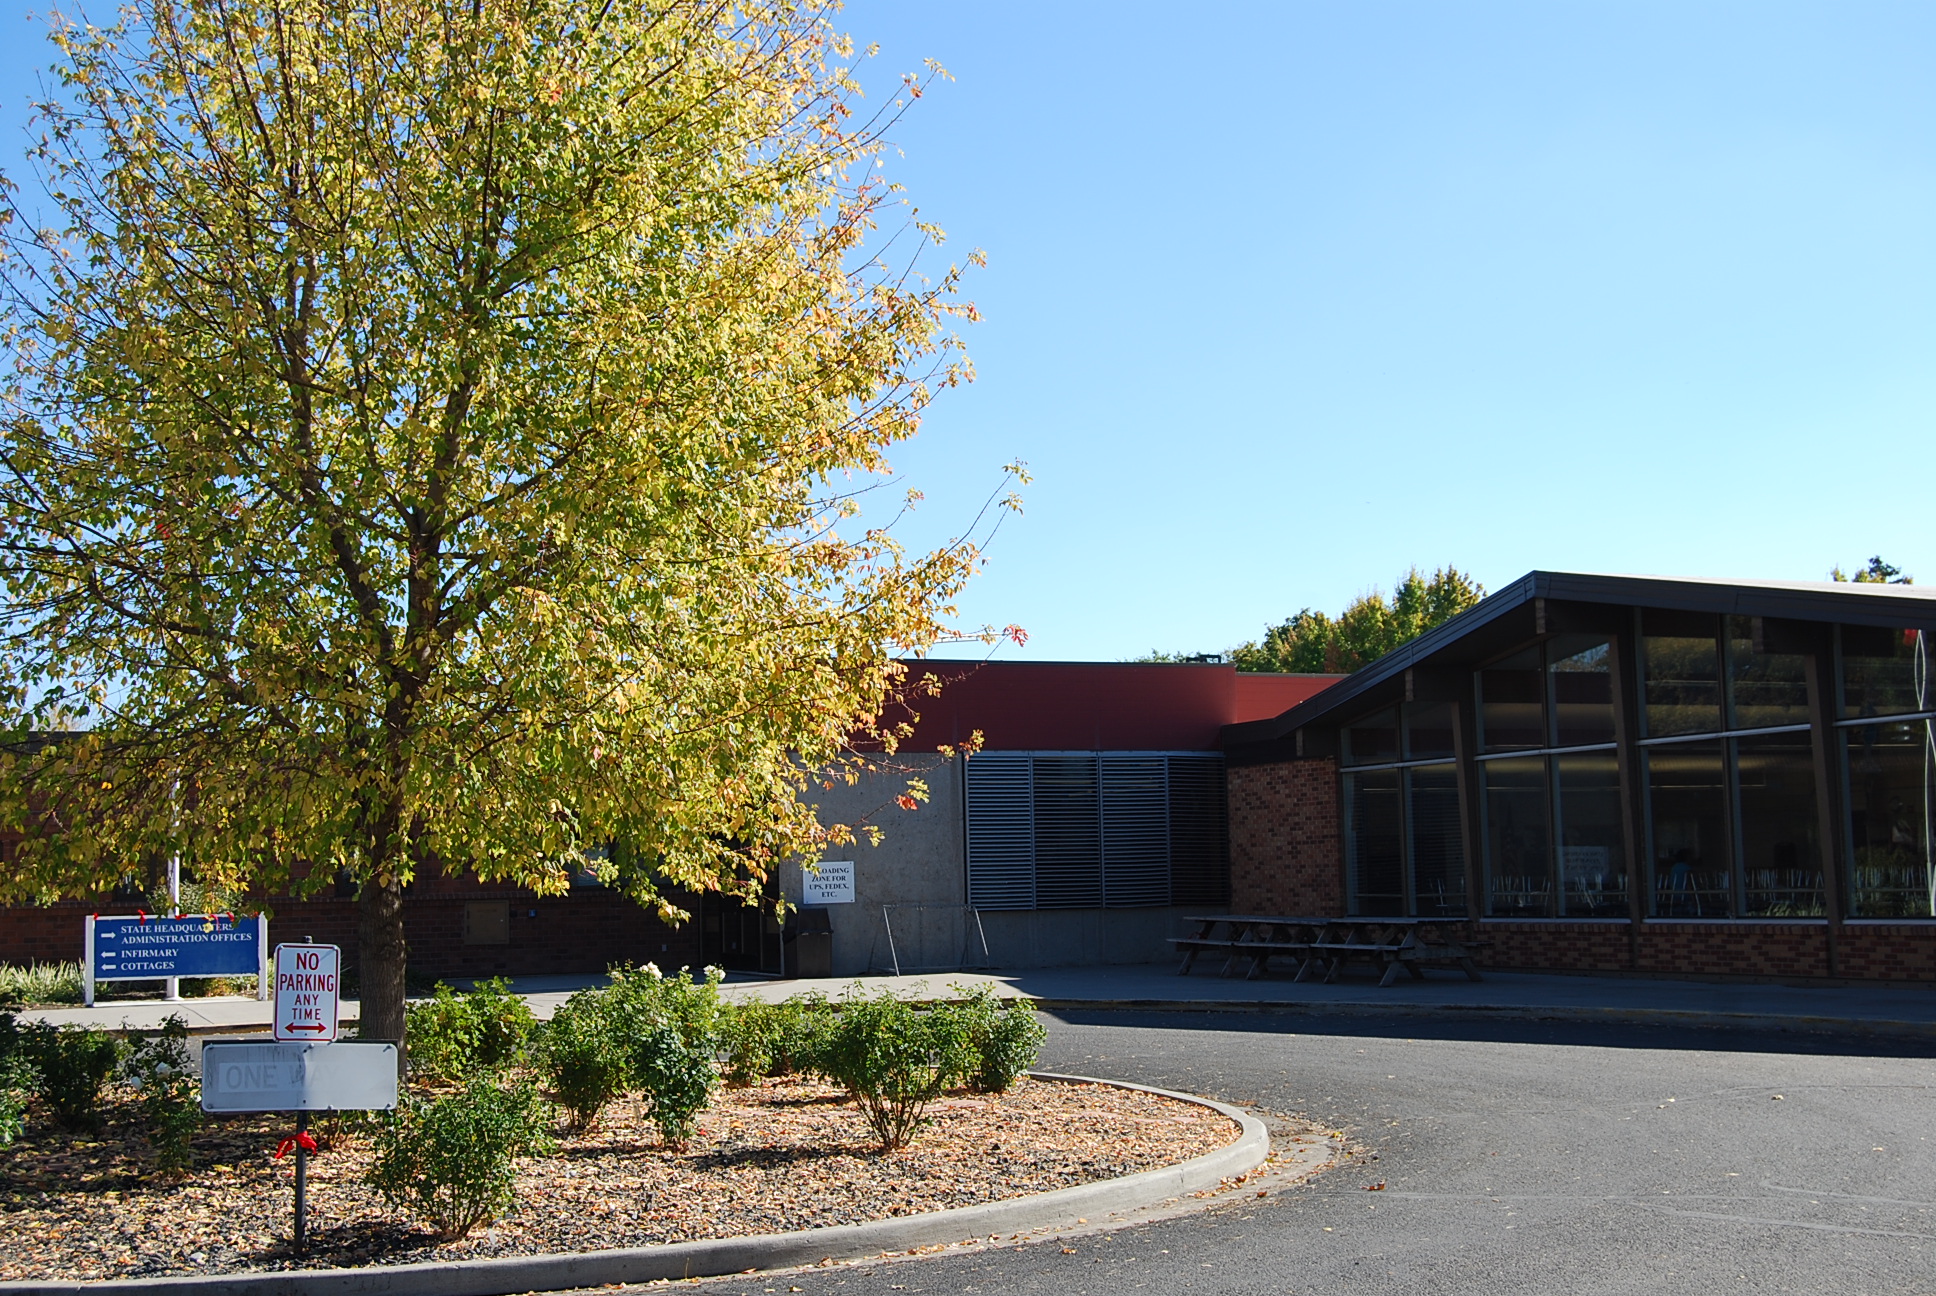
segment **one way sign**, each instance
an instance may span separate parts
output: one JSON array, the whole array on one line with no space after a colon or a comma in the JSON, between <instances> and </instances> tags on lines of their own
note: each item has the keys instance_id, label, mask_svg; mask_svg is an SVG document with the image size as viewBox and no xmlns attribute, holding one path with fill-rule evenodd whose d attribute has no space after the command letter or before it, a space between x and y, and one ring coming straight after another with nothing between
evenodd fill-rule
<instances>
[{"instance_id":1,"label":"one way sign","mask_svg":"<svg viewBox=\"0 0 1936 1296\"><path fill-rule=\"evenodd\" d=\"M274 1038L279 1041L298 1040L333 1043L338 1034L340 948L332 945L284 944L275 949Z\"/></svg>"}]
</instances>

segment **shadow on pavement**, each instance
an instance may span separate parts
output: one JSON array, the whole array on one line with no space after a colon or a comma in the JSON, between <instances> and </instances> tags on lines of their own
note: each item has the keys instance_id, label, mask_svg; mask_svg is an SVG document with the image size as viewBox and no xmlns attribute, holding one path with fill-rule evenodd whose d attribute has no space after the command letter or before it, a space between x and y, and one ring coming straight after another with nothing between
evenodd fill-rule
<instances>
[{"instance_id":1,"label":"shadow on pavement","mask_svg":"<svg viewBox=\"0 0 1936 1296\"><path fill-rule=\"evenodd\" d=\"M1758 1025L1687 1025L1545 1019L1515 1015L1342 1014L1319 1011L1045 1010L1042 1015L1070 1025L1097 1025L1260 1034L1505 1043L1559 1046L1898 1058L1936 1058L1936 1037L1895 1035L1859 1030L1781 1029Z\"/></svg>"}]
</instances>

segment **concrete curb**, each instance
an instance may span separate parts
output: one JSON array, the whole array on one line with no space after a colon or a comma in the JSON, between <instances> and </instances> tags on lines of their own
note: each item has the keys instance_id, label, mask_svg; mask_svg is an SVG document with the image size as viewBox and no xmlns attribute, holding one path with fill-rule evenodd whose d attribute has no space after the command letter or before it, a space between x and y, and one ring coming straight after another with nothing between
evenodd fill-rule
<instances>
[{"instance_id":1,"label":"concrete curb","mask_svg":"<svg viewBox=\"0 0 1936 1296\"><path fill-rule=\"evenodd\" d=\"M1032 1005L1039 1011L1285 1013L1309 1016L1448 1018L1467 1017L1677 1026L1718 1029L1747 1029L1936 1038L1936 1022L1905 1020L1762 1014L1691 1009L1601 1008L1579 1005L1436 1004L1241 1000L1123 999L1071 999L1037 998Z\"/></svg>"},{"instance_id":2,"label":"concrete curb","mask_svg":"<svg viewBox=\"0 0 1936 1296\"><path fill-rule=\"evenodd\" d=\"M1031 1071L1037 1079L1108 1085L1188 1102L1219 1112L1240 1126L1240 1137L1223 1148L1178 1164L1115 1179L981 1205L805 1231L592 1252L407 1265L164 1277L90 1282L0 1282L3 1296L400 1296L496 1296L731 1274L877 1256L881 1253L1073 1224L1080 1220L1149 1208L1217 1185L1260 1166L1270 1154L1269 1132L1261 1121L1233 1107L1201 1097L1122 1082Z\"/></svg>"}]
</instances>

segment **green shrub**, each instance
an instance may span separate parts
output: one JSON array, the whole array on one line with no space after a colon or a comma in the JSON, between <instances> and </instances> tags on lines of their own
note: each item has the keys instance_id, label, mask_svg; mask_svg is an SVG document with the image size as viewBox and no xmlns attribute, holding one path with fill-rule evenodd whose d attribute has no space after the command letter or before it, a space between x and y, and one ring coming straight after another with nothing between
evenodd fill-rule
<instances>
[{"instance_id":1,"label":"green shrub","mask_svg":"<svg viewBox=\"0 0 1936 1296\"><path fill-rule=\"evenodd\" d=\"M192 1139L202 1125L199 1077L192 1067L187 1048L188 1030L183 1017L171 1014L158 1034L135 1040L122 1066L123 1077L138 1092L158 1170L162 1175L176 1176L187 1170L192 1160Z\"/></svg>"},{"instance_id":2,"label":"green shrub","mask_svg":"<svg viewBox=\"0 0 1936 1296\"><path fill-rule=\"evenodd\" d=\"M480 983L470 991L459 995L446 984L438 983L430 1000L410 1004L407 1014L406 1033L411 1068L434 1080L453 1080L516 1063L522 1060L537 1021L526 1003L510 991L508 980L494 979Z\"/></svg>"},{"instance_id":3,"label":"green shrub","mask_svg":"<svg viewBox=\"0 0 1936 1296\"><path fill-rule=\"evenodd\" d=\"M78 962L20 965L0 965L0 1001L29 1005L83 1002L83 980L80 966Z\"/></svg>"},{"instance_id":4,"label":"green shrub","mask_svg":"<svg viewBox=\"0 0 1936 1296\"><path fill-rule=\"evenodd\" d=\"M29 1094L23 1089L0 1081L0 1149L9 1148L25 1130L25 1111Z\"/></svg>"},{"instance_id":5,"label":"green shrub","mask_svg":"<svg viewBox=\"0 0 1936 1296\"><path fill-rule=\"evenodd\" d=\"M224 975L199 978L183 978L178 987L183 998L221 997L225 996L254 997L259 986L256 976Z\"/></svg>"},{"instance_id":6,"label":"green shrub","mask_svg":"<svg viewBox=\"0 0 1936 1296\"><path fill-rule=\"evenodd\" d=\"M676 1029L690 1048L711 1052L717 1048L726 1008L717 991L725 973L717 967L707 967L697 982L686 967L671 977L663 975L655 965L648 963L634 970L616 964L607 971L612 983L604 992L614 1020L642 1033L651 1026L666 1025Z\"/></svg>"},{"instance_id":7,"label":"green shrub","mask_svg":"<svg viewBox=\"0 0 1936 1296\"><path fill-rule=\"evenodd\" d=\"M818 1051L816 1067L851 1094L886 1151L903 1147L925 1120L926 1106L969 1071L974 1056L957 1012L919 1012L906 1002L886 994L875 998L853 998L842 1003Z\"/></svg>"},{"instance_id":8,"label":"green shrub","mask_svg":"<svg viewBox=\"0 0 1936 1296\"><path fill-rule=\"evenodd\" d=\"M97 1128L100 1121L100 1102L103 1088L119 1062L120 1048L115 1038L100 1030L71 1027L58 1028L46 1022L31 1023L21 1034L20 1051L32 1072L34 1093L61 1126L71 1131Z\"/></svg>"},{"instance_id":9,"label":"green shrub","mask_svg":"<svg viewBox=\"0 0 1936 1296\"><path fill-rule=\"evenodd\" d=\"M690 1045L675 1027L663 1024L647 1027L633 1036L628 1059L632 1080L646 1096L651 1117L667 1146L681 1148L694 1131L698 1114L706 1107L718 1075L711 1050Z\"/></svg>"},{"instance_id":10,"label":"green shrub","mask_svg":"<svg viewBox=\"0 0 1936 1296\"><path fill-rule=\"evenodd\" d=\"M1027 1000L1002 1000L988 986L981 986L956 1003L937 1006L937 1011L954 1013L973 1056L964 1078L969 1089L978 1093L1005 1093L1017 1077L1035 1065L1047 1033Z\"/></svg>"},{"instance_id":11,"label":"green shrub","mask_svg":"<svg viewBox=\"0 0 1936 1296\"><path fill-rule=\"evenodd\" d=\"M397 1110L378 1126L369 1181L392 1207L418 1214L446 1241L464 1237L473 1227L506 1211L515 1203L516 1158L550 1150L548 1109L529 1083L503 1084L495 1077L472 1079L462 1090L432 1101L403 1097Z\"/></svg>"},{"instance_id":12,"label":"green shrub","mask_svg":"<svg viewBox=\"0 0 1936 1296\"><path fill-rule=\"evenodd\" d=\"M13 1011L0 1010L0 1148L10 1147L24 1130L26 1109L33 1085L33 1076L21 1046L21 1035Z\"/></svg>"},{"instance_id":13,"label":"green shrub","mask_svg":"<svg viewBox=\"0 0 1936 1296\"><path fill-rule=\"evenodd\" d=\"M814 1070L817 1045L832 1018L824 996L812 994L793 997L775 1004L753 999L727 1005L722 1017L721 1051L726 1061L728 1083L737 1086L749 1085L761 1077L797 1074Z\"/></svg>"},{"instance_id":14,"label":"green shrub","mask_svg":"<svg viewBox=\"0 0 1936 1296\"><path fill-rule=\"evenodd\" d=\"M758 1000L750 1000L728 1006L722 1016L720 1046L726 1082L732 1087L744 1087L771 1073L772 1059L770 1040L771 1032L770 1020L774 1006Z\"/></svg>"},{"instance_id":15,"label":"green shrub","mask_svg":"<svg viewBox=\"0 0 1936 1296\"><path fill-rule=\"evenodd\" d=\"M568 1112L573 1130L589 1127L603 1108L627 1089L631 1066L627 1040L613 1020L607 995L601 991L582 989L560 1006L538 1035L537 1060L554 1099Z\"/></svg>"}]
</instances>

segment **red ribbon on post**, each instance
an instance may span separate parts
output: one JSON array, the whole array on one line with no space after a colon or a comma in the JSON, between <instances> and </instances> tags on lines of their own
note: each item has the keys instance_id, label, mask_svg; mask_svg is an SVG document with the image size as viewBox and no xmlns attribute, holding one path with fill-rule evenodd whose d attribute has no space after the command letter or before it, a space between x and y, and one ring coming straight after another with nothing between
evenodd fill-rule
<instances>
[{"instance_id":1,"label":"red ribbon on post","mask_svg":"<svg viewBox=\"0 0 1936 1296\"><path fill-rule=\"evenodd\" d=\"M278 1146L273 1159L280 1160L289 1151L299 1146L307 1152L314 1153L320 1151L317 1142L307 1131L302 1131L290 1137L282 1139Z\"/></svg>"}]
</instances>

